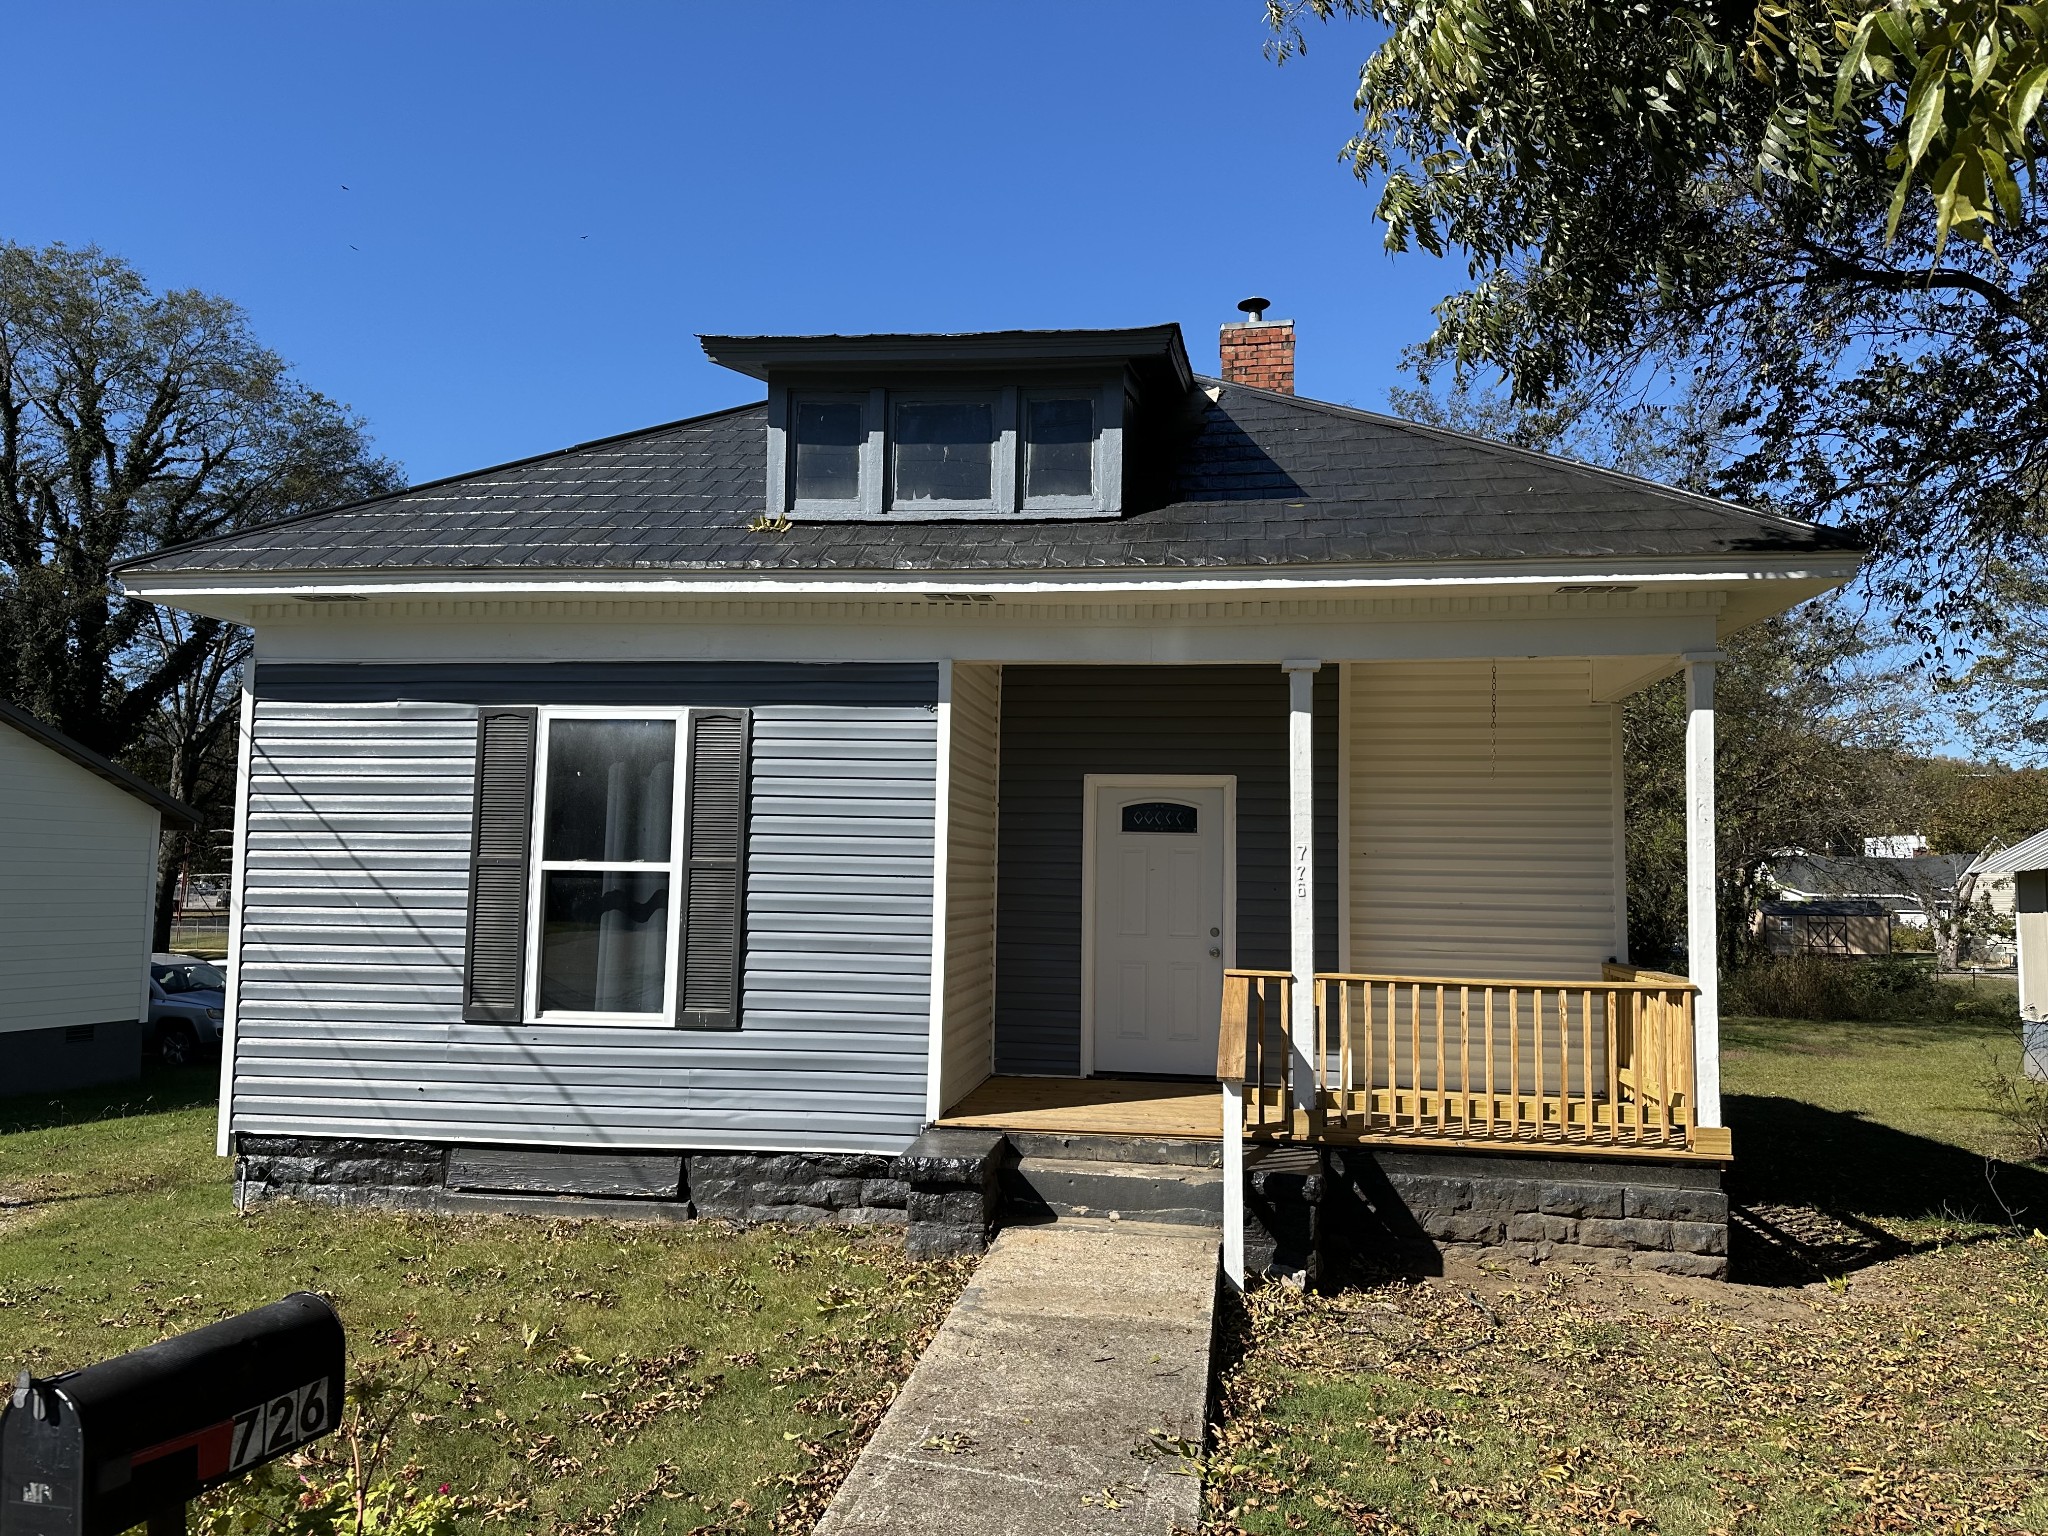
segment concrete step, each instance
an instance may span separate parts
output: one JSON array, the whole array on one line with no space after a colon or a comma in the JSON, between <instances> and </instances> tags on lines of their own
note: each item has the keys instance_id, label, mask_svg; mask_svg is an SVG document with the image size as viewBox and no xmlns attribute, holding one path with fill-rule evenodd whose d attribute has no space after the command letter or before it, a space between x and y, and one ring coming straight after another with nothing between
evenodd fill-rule
<instances>
[{"instance_id":1,"label":"concrete step","mask_svg":"<svg viewBox=\"0 0 2048 1536\"><path fill-rule=\"evenodd\" d=\"M1221 1227L1224 1187L1220 1169L1161 1163L1108 1162L1093 1158L1025 1156L1003 1174L1006 1217L1013 1221L1081 1217L1104 1218L1183 1226Z\"/></svg>"},{"instance_id":2,"label":"concrete step","mask_svg":"<svg viewBox=\"0 0 2048 1536\"><path fill-rule=\"evenodd\" d=\"M1008 1130L1005 1135L1019 1156L1077 1159L1108 1163L1161 1164L1212 1168L1221 1167L1221 1138L1208 1139L1104 1134L1078 1134Z\"/></svg>"}]
</instances>

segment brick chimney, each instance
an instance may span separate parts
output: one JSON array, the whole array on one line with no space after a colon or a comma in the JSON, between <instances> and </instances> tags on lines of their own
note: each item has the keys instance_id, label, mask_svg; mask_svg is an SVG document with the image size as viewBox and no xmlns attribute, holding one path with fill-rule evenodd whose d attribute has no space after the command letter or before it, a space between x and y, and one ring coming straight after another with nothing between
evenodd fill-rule
<instances>
[{"instance_id":1,"label":"brick chimney","mask_svg":"<svg viewBox=\"0 0 2048 1536\"><path fill-rule=\"evenodd\" d=\"M1247 315L1246 321L1222 325L1219 338L1221 376L1226 382L1294 394L1295 327L1291 320L1266 321L1264 314L1271 302L1258 296L1242 300L1237 307Z\"/></svg>"}]
</instances>

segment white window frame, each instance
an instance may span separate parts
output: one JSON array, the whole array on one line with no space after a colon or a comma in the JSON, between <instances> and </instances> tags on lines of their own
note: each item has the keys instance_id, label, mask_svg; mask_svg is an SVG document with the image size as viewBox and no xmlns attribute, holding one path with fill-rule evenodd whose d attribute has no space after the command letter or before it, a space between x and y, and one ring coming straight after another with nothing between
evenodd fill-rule
<instances>
[{"instance_id":1,"label":"white window frame","mask_svg":"<svg viewBox=\"0 0 2048 1536\"><path fill-rule=\"evenodd\" d=\"M687 706L578 706L543 706L538 712L530 854L524 1016L532 1024L675 1029L679 1001L676 979L681 928L681 872L685 842L686 778L692 710ZM675 722L675 761L672 777L671 835L667 865L604 861L551 860L544 857L549 765L553 724L560 720L667 721ZM539 1003L539 978L543 941L545 877L549 872L665 872L669 881L663 973L663 1008L657 1013L542 1010Z\"/></svg>"}]
</instances>

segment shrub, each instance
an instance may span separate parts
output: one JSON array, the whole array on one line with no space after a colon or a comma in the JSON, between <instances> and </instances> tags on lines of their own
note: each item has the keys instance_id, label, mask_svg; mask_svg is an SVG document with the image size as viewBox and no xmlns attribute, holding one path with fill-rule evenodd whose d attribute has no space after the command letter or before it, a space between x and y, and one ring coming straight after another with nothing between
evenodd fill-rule
<instances>
[{"instance_id":1,"label":"shrub","mask_svg":"<svg viewBox=\"0 0 2048 1536\"><path fill-rule=\"evenodd\" d=\"M2012 1131L2022 1147L2021 1155L2031 1161L2048 1162L2048 1083L2014 1072L2003 1061L1993 1060L1982 1085L1990 1100L1992 1112Z\"/></svg>"},{"instance_id":2,"label":"shrub","mask_svg":"<svg viewBox=\"0 0 2048 1536\"><path fill-rule=\"evenodd\" d=\"M1901 955L1838 960L1814 955L1763 959L1732 974L1723 985L1722 1006L1727 1013L1798 1019L1868 1021L1917 1018L1936 1019L1963 1017L2000 1019L2013 1013L2013 1000L2001 994L1980 992L1966 984L1938 980L1926 962Z\"/></svg>"}]
</instances>

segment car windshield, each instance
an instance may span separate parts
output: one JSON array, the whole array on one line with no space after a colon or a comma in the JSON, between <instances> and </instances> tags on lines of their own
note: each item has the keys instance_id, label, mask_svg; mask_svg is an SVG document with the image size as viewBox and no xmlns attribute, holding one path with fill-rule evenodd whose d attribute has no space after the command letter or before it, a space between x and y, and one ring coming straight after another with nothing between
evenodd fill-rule
<instances>
[{"instance_id":1,"label":"car windshield","mask_svg":"<svg viewBox=\"0 0 2048 1536\"><path fill-rule=\"evenodd\" d=\"M164 992L172 994L203 990L224 991L224 975L218 968L203 962L194 961L174 964L157 964L152 966L152 974Z\"/></svg>"}]
</instances>

